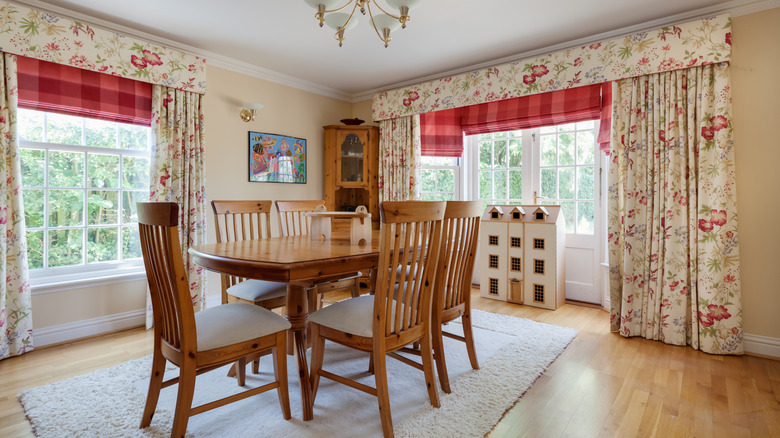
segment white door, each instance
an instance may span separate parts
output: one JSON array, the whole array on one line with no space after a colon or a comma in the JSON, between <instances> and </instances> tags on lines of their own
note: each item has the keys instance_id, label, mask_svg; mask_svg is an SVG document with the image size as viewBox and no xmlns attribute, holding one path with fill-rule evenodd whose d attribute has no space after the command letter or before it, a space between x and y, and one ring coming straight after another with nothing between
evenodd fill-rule
<instances>
[{"instance_id":1,"label":"white door","mask_svg":"<svg viewBox=\"0 0 780 438\"><path fill-rule=\"evenodd\" d=\"M600 268L603 234L601 196L601 157L596 140L598 129L597 120L536 129L469 136L465 156L470 172L464 172L468 177L463 186L471 189L464 191L464 199L480 199L484 204L550 204L561 205L566 224L566 248L565 257L566 299L602 305ZM475 271L475 281L480 277Z\"/></svg>"}]
</instances>

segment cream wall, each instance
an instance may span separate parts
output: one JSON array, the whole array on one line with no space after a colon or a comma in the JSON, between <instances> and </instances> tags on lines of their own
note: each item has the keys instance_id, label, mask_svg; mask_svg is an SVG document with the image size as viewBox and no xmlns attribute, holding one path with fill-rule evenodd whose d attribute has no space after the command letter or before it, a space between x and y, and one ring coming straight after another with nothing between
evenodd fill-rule
<instances>
[{"instance_id":1,"label":"cream wall","mask_svg":"<svg viewBox=\"0 0 780 438\"><path fill-rule=\"evenodd\" d=\"M780 102L780 51L777 46L780 41L780 8L733 18L733 48L731 65L738 203L744 330L746 334L772 337L780 346L780 257L778 253L780 249L780 184L775 179L780 173L780 136L777 129L778 109Z\"/></svg>"},{"instance_id":2,"label":"cream wall","mask_svg":"<svg viewBox=\"0 0 780 438\"><path fill-rule=\"evenodd\" d=\"M216 67L208 66L208 90L205 100L206 174L208 199L313 199L323 197L322 125L337 124L344 117L358 117L373 125L370 100L352 104L283 86ZM780 343L780 320L775 316L780 306L780 257L776 256L780 243L780 230L776 222L780 215L780 184L770 181L780 163L780 137L775 131L776 107L780 101L780 53L775 46L780 39L780 8L734 18L732 71L738 204L740 219L740 245L744 310L743 317L746 334L774 338L772 342ZM33 295L34 329L143 309L145 288L143 280L112 286ZM247 134L249 130L290 135L308 139L308 183L303 185L287 184L249 183L247 173ZM254 122L244 123L237 116L243 102L264 103ZM209 294L219 294L219 281L217 275L209 275ZM209 216L209 242L214 240L212 224Z\"/></svg>"}]
</instances>

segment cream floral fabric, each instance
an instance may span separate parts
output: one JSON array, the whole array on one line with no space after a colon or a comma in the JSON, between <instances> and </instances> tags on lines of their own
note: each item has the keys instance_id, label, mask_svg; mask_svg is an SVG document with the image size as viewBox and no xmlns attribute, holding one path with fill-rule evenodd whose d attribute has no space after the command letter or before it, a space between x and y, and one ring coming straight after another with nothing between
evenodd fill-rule
<instances>
[{"instance_id":1,"label":"cream floral fabric","mask_svg":"<svg viewBox=\"0 0 780 438\"><path fill-rule=\"evenodd\" d=\"M136 38L92 26L86 23L72 20L54 14L5 1L0 2L0 47L10 53L132 79L201 93L205 93L206 77L206 59Z\"/></svg>"},{"instance_id":2,"label":"cream floral fabric","mask_svg":"<svg viewBox=\"0 0 780 438\"><path fill-rule=\"evenodd\" d=\"M587 85L730 60L731 50L731 20L728 14L716 16L595 43L519 60L384 92L375 96L373 102L373 119L377 121L500 100Z\"/></svg>"},{"instance_id":3,"label":"cream floral fabric","mask_svg":"<svg viewBox=\"0 0 780 438\"><path fill-rule=\"evenodd\" d=\"M28 272L24 214L21 195L21 168L19 150L16 133L17 93L16 58L13 54L0 53L0 69L3 73L3 80L0 84L0 222L0 273L4 281L0 282L0 359L22 354L33 349L32 336L31 293Z\"/></svg>"},{"instance_id":4,"label":"cream floral fabric","mask_svg":"<svg viewBox=\"0 0 780 438\"><path fill-rule=\"evenodd\" d=\"M625 336L640 336L676 345L688 345L709 353L722 354L742 354L743 337L738 245L733 132L728 63L722 63L617 81L614 101L608 199L609 205L609 245L611 304L611 329Z\"/></svg>"},{"instance_id":5,"label":"cream floral fabric","mask_svg":"<svg viewBox=\"0 0 780 438\"><path fill-rule=\"evenodd\" d=\"M380 126L378 187L380 202L387 201L400 201L420 199L421 194L419 182L420 174L421 141L419 115L381 121Z\"/></svg>"},{"instance_id":6,"label":"cream floral fabric","mask_svg":"<svg viewBox=\"0 0 780 438\"><path fill-rule=\"evenodd\" d=\"M206 243L206 210L202 95L154 85L152 101L153 114L152 123L153 148L151 155L150 171L151 175L150 200L154 202L177 202L180 207L179 229L183 256L188 275L193 306L196 312L205 308L206 298L205 275L202 268L189 260L188 249L193 246ZM151 308L147 305L147 324L150 320Z\"/></svg>"}]
</instances>

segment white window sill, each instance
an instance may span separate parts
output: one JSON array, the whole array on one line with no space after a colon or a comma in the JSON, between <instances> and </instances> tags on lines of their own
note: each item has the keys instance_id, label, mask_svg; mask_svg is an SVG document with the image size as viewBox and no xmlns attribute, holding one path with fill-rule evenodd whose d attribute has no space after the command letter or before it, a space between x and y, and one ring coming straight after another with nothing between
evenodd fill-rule
<instances>
[{"instance_id":1,"label":"white window sill","mask_svg":"<svg viewBox=\"0 0 780 438\"><path fill-rule=\"evenodd\" d=\"M89 271L54 274L48 273L44 275L32 272L30 280L32 295L51 293L69 290L109 285L123 282L145 280L146 274L143 265L129 266Z\"/></svg>"}]
</instances>

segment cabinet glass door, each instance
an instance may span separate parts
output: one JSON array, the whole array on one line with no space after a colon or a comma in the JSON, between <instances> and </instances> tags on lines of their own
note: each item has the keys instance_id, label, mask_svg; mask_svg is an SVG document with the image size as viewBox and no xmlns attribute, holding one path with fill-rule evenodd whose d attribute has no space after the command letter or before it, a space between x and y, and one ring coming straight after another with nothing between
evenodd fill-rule
<instances>
[{"instance_id":1,"label":"cabinet glass door","mask_svg":"<svg viewBox=\"0 0 780 438\"><path fill-rule=\"evenodd\" d=\"M340 181L343 183L349 182L356 183L362 183L364 180L364 146L357 134L347 134L340 148Z\"/></svg>"}]
</instances>

